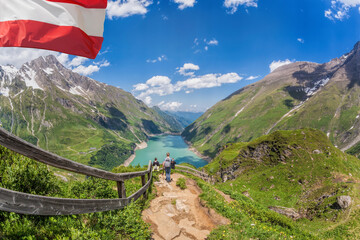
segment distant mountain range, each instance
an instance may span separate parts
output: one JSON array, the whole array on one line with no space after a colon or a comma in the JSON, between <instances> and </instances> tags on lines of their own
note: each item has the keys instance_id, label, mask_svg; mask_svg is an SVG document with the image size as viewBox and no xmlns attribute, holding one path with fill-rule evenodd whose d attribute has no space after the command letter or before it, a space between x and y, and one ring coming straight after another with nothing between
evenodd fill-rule
<instances>
[{"instance_id":1,"label":"distant mountain range","mask_svg":"<svg viewBox=\"0 0 360 240\"><path fill-rule=\"evenodd\" d=\"M354 154L359 154L360 143L360 42L358 42L350 53L346 54L327 63L321 64L309 62L296 62L280 67L261 80L237 91L219 102L193 123L185 129L182 135L201 152L206 155L214 157L222 146L229 142L247 142L262 135L267 134L279 129L288 130L310 127L323 131L337 147L343 150L351 149Z\"/></svg>"},{"instance_id":2,"label":"distant mountain range","mask_svg":"<svg viewBox=\"0 0 360 240\"><path fill-rule=\"evenodd\" d=\"M47 56L25 63L19 70L12 66L0 66L0 123L5 129L30 142L45 149L71 159L108 169L118 165L132 153L136 144L146 140L148 135L166 132L176 132L180 130L170 124L156 111L148 107L141 101L134 98L131 94L120 89L77 74L66 68L53 56Z\"/></svg>"}]
</instances>

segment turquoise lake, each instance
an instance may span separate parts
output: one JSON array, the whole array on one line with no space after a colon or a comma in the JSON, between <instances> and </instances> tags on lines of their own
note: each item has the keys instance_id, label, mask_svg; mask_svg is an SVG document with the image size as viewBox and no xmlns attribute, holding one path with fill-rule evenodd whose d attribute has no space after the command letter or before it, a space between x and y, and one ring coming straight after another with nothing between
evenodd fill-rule
<instances>
[{"instance_id":1,"label":"turquoise lake","mask_svg":"<svg viewBox=\"0 0 360 240\"><path fill-rule=\"evenodd\" d=\"M130 165L134 166L140 164L141 166L148 165L149 160L153 161L156 156L161 164L166 157L166 153L169 152L171 158L174 158L177 164L184 163L188 163L193 165L196 167L201 167L209 163L203 159L199 157L191 151L189 149L188 145L184 141L181 136L165 135L160 135L162 136L151 137L147 143L149 145L144 149L136 150L136 156Z\"/></svg>"}]
</instances>

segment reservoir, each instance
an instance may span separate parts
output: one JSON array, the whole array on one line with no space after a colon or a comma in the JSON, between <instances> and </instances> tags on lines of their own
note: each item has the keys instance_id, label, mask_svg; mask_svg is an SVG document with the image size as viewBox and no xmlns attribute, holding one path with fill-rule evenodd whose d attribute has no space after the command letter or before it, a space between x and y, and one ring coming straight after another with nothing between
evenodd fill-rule
<instances>
[{"instance_id":1,"label":"reservoir","mask_svg":"<svg viewBox=\"0 0 360 240\"><path fill-rule=\"evenodd\" d=\"M194 153L190 151L188 145L184 141L181 136L167 135L161 135L159 136L151 137L147 143L149 145L144 149L136 150L136 157L131 163L132 166L135 166L139 164L142 166L144 165L148 165L149 160L154 161L154 158L157 157L159 162L162 163L166 157L166 153L169 152L171 158L174 158L177 164L183 163L187 163L191 164L196 167L201 167L207 164L207 161L199 157Z\"/></svg>"}]
</instances>

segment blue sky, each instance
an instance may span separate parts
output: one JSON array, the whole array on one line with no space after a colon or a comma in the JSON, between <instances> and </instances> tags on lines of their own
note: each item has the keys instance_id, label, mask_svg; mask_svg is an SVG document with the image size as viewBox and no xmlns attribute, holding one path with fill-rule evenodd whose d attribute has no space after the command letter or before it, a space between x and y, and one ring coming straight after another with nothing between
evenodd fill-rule
<instances>
[{"instance_id":1,"label":"blue sky","mask_svg":"<svg viewBox=\"0 0 360 240\"><path fill-rule=\"evenodd\" d=\"M101 53L94 61L62 55L60 59L69 67L96 80L119 87L130 92L151 106L157 105L166 110L204 111L239 88L261 79L270 72L270 66L275 67L287 62L298 61L326 62L333 58L338 57L350 51L355 43L360 40L360 0L270 0L111 0L109 4L105 24L104 41ZM3 62L0 56L0 64Z\"/></svg>"}]
</instances>

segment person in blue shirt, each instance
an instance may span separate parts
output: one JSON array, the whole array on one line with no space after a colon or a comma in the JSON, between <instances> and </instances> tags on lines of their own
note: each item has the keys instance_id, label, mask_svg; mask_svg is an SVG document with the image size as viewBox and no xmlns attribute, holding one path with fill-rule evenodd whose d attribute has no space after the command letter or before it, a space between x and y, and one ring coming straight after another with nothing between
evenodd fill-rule
<instances>
[{"instance_id":1,"label":"person in blue shirt","mask_svg":"<svg viewBox=\"0 0 360 240\"><path fill-rule=\"evenodd\" d=\"M163 168L165 169L166 177L166 181L169 182L171 181L171 164L170 153L168 153L167 152L166 157L163 163Z\"/></svg>"}]
</instances>

